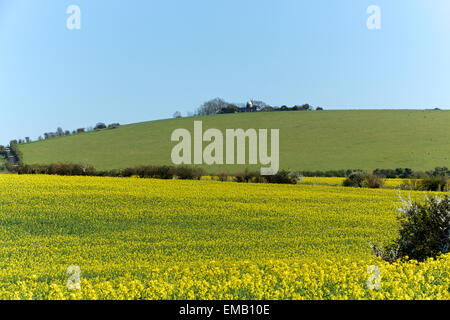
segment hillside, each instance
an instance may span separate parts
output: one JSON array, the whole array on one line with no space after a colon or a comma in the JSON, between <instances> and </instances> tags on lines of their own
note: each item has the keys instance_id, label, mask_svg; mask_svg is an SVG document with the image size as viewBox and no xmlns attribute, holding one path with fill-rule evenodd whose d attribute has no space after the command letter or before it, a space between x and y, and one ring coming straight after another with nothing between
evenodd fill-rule
<instances>
[{"instance_id":1,"label":"hillside","mask_svg":"<svg viewBox=\"0 0 450 320\"><path fill-rule=\"evenodd\" d=\"M117 129L86 133L20 145L26 164L64 162L91 164L99 170L108 169L117 169L144 164L171 164L171 150L175 144L170 141L172 131L179 128L185 128L193 132L193 120L203 120L203 130L210 128L226 129L247 128L280 129L280 167L284 169L301 170L366 169L407 167L417 170L427 170L439 166L450 166L450 111L373 110L346 111L283 112L235 114L154 121L123 126ZM241 169L234 166L204 166L210 171L235 171Z\"/></svg>"}]
</instances>

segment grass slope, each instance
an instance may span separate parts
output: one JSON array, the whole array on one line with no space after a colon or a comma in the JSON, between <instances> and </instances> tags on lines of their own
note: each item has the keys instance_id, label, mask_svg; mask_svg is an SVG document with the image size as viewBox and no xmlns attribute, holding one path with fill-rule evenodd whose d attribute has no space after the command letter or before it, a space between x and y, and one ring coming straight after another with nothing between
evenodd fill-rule
<instances>
[{"instance_id":1,"label":"grass slope","mask_svg":"<svg viewBox=\"0 0 450 320\"><path fill-rule=\"evenodd\" d=\"M228 128L280 128L280 168L297 170L366 169L408 167L417 170L427 170L439 166L450 166L450 111L374 110L353 110L352 111L288 112L221 115L205 117L164 120L127 125L117 129L93 132L28 144L20 146L26 164L41 163L66 162L91 164L98 169L116 169L144 164L170 164L171 150L175 144L170 141L172 131L178 128L186 128L193 132L193 120L203 120L203 129L214 128L224 130ZM213 166L206 169L210 171L235 171L242 168L235 166Z\"/></svg>"}]
</instances>

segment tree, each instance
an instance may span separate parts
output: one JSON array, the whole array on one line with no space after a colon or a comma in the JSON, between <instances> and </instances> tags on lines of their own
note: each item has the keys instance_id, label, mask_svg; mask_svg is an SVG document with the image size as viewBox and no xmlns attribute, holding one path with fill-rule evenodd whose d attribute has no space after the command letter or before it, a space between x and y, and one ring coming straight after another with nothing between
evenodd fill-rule
<instances>
[{"instance_id":1,"label":"tree","mask_svg":"<svg viewBox=\"0 0 450 320\"><path fill-rule=\"evenodd\" d=\"M266 107L269 107L269 105L263 101L253 100L252 103L253 101L253 106L259 109L262 109Z\"/></svg>"},{"instance_id":2,"label":"tree","mask_svg":"<svg viewBox=\"0 0 450 320\"><path fill-rule=\"evenodd\" d=\"M25 139L26 143L30 143L31 141L30 137L25 137Z\"/></svg>"},{"instance_id":3,"label":"tree","mask_svg":"<svg viewBox=\"0 0 450 320\"><path fill-rule=\"evenodd\" d=\"M305 111L309 110L312 110L312 108L309 104L305 104L301 106L301 110L307 110Z\"/></svg>"},{"instance_id":4,"label":"tree","mask_svg":"<svg viewBox=\"0 0 450 320\"><path fill-rule=\"evenodd\" d=\"M173 114L173 118L182 118L182 116L181 112L177 111Z\"/></svg>"},{"instance_id":5,"label":"tree","mask_svg":"<svg viewBox=\"0 0 450 320\"><path fill-rule=\"evenodd\" d=\"M60 127L58 127L57 130L57 136L63 136L64 134L63 129Z\"/></svg>"},{"instance_id":6,"label":"tree","mask_svg":"<svg viewBox=\"0 0 450 320\"><path fill-rule=\"evenodd\" d=\"M237 113L238 111L238 107L235 105L230 104L225 108L221 109L219 112L220 114L224 114Z\"/></svg>"},{"instance_id":7,"label":"tree","mask_svg":"<svg viewBox=\"0 0 450 320\"><path fill-rule=\"evenodd\" d=\"M95 129L95 130L99 130L107 128L107 127L104 123L100 122L96 124Z\"/></svg>"},{"instance_id":8,"label":"tree","mask_svg":"<svg viewBox=\"0 0 450 320\"><path fill-rule=\"evenodd\" d=\"M220 112L220 110L227 108L230 104L222 99L220 98L215 98L204 103L200 106L197 112L197 115L212 115L216 114Z\"/></svg>"}]
</instances>

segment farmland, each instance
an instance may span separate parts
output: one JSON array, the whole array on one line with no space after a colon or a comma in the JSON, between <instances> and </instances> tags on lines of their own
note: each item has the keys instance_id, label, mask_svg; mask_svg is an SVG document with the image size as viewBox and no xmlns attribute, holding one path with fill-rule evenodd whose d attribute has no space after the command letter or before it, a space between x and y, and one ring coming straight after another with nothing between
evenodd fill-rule
<instances>
[{"instance_id":1,"label":"farmland","mask_svg":"<svg viewBox=\"0 0 450 320\"><path fill-rule=\"evenodd\" d=\"M368 244L380 244L395 238L397 225L395 206L398 196L396 189L371 190L318 185L293 185L241 184L211 181L152 180L132 178L110 178L0 175L0 299L346 299L449 299L450 260L448 256L422 263L411 262L389 265L374 258ZM71 264L81 268L81 290L66 289L67 269ZM381 269L381 290L367 290L367 268L373 264ZM423 192L411 192L412 199L424 199Z\"/></svg>"},{"instance_id":2,"label":"farmland","mask_svg":"<svg viewBox=\"0 0 450 320\"><path fill-rule=\"evenodd\" d=\"M127 125L116 129L90 132L25 144L19 146L26 164L46 164L62 162L89 164L100 170L120 169L140 165L158 165L171 164L171 150L175 144L170 142L171 134L175 129L184 128L192 131L194 120L203 121L204 130L215 127L220 130L241 128L268 129L280 129L280 168L298 171L354 169L373 170L378 168L383 169L410 168L416 171L423 171L445 166L450 167L450 131L447 126L450 121L450 111L388 110L349 110L347 111L322 111L306 112L300 111L236 114L154 121ZM225 171L231 173L242 170L243 166L204 166L208 172L220 172Z\"/></svg>"}]
</instances>

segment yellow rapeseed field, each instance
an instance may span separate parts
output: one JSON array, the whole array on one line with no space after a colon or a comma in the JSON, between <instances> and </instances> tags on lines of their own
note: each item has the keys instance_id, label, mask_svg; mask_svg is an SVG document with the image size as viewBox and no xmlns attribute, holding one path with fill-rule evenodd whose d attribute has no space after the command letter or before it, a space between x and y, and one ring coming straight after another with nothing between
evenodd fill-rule
<instances>
[{"instance_id":1,"label":"yellow rapeseed field","mask_svg":"<svg viewBox=\"0 0 450 320\"><path fill-rule=\"evenodd\" d=\"M380 244L395 238L397 225L395 205L398 199L398 191L388 189L376 190L310 185L242 184L212 181L150 180L146 179L0 175L0 299L444 299L449 300L450 256L419 263L413 261L388 264L377 259L372 255L369 243ZM412 198L424 199L423 192L411 192ZM69 266L81 273L66 273Z\"/></svg>"}]
</instances>

